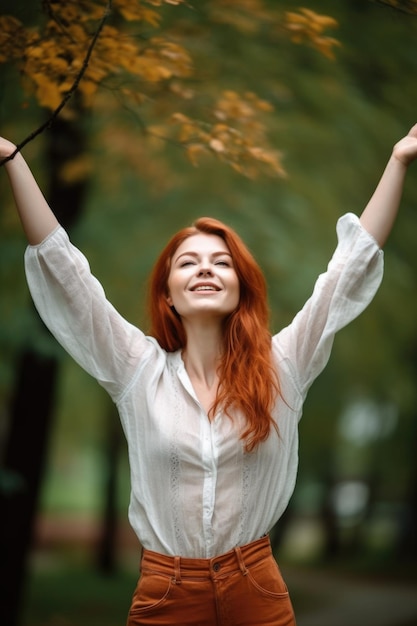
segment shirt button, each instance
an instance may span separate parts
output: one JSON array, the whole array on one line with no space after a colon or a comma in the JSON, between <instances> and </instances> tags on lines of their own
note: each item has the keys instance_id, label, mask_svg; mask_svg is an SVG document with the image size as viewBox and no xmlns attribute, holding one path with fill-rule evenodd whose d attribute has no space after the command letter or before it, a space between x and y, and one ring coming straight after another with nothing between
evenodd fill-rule
<instances>
[{"instance_id":1,"label":"shirt button","mask_svg":"<svg viewBox=\"0 0 417 626\"><path fill-rule=\"evenodd\" d=\"M221 564L217 562L215 564L214 562L213 569L216 573L217 572L221 569Z\"/></svg>"}]
</instances>

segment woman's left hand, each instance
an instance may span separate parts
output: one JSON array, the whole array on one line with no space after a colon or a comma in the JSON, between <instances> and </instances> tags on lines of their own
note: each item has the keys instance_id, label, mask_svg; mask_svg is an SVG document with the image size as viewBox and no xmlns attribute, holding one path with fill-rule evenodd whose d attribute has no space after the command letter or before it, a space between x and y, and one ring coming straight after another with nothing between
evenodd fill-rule
<instances>
[{"instance_id":1,"label":"woman's left hand","mask_svg":"<svg viewBox=\"0 0 417 626\"><path fill-rule=\"evenodd\" d=\"M417 158L417 123L411 129L407 135L395 144L393 151L393 156L395 158L406 166L407 166L413 161Z\"/></svg>"}]
</instances>

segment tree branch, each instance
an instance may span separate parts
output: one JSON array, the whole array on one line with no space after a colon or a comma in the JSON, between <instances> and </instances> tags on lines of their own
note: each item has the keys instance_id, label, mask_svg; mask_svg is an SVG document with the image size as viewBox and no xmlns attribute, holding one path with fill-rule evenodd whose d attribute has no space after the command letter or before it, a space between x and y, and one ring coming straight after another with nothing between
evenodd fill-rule
<instances>
[{"instance_id":1,"label":"tree branch","mask_svg":"<svg viewBox=\"0 0 417 626\"><path fill-rule=\"evenodd\" d=\"M104 12L97 29L93 36L85 56L80 70L75 78L73 83L60 103L45 122L30 134L21 142L17 146L13 153L0 161L0 166L13 159L16 155L26 145L45 130L50 127L76 91L88 67L92 53L104 26L106 21L111 13L112 7L112 0L107 0L107 3Z\"/></svg>"},{"instance_id":2,"label":"tree branch","mask_svg":"<svg viewBox=\"0 0 417 626\"><path fill-rule=\"evenodd\" d=\"M404 13L408 15L417 16L417 0L372 0L377 3L385 6L397 11Z\"/></svg>"}]
</instances>

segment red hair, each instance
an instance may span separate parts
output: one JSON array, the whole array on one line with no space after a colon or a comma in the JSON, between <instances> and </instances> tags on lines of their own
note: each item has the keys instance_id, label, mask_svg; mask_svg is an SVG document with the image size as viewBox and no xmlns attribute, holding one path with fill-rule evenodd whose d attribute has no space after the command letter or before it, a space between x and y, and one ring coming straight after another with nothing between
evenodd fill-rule
<instances>
[{"instance_id":1,"label":"red hair","mask_svg":"<svg viewBox=\"0 0 417 626\"><path fill-rule=\"evenodd\" d=\"M150 335L154 337L163 349L173 352L186 346L186 335L180 317L168 304L168 281L173 255L184 240L191 236L201 233L220 236L228 246L240 284L240 298L238 308L224 320L223 351L218 370L220 384L214 404L209 411L212 416L220 406L231 417L230 410L239 410L246 416L246 427L242 435L247 452L253 450L259 442L266 440L272 426L277 430L277 425L272 416L271 411L279 390L278 376L272 364L271 337L269 330L269 314L266 283L262 271L237 233L220 221L210 218L199 218L192 226L183 229L173 236L160 255L151 274L149 297L151 324Z\"/></svg>"}]
</instances>

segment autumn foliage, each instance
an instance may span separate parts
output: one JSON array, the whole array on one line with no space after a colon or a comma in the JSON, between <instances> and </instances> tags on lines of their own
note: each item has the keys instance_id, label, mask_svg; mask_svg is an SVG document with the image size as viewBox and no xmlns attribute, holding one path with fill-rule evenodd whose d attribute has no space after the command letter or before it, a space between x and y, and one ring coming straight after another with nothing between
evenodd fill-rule
<instances>
[{"instance_id":1,"label":"autumn foliage","mask_svg":"<svg viewBox=\"0 0 417 626\"><path fill-rule=\"evenodd\" d=\"M334 48L340 44L334 37L326 36L327 29L337 27L337 20L325 15L320 15L306 8L302 8L297 12L286 12L286 26L291 34L292 40L296 43L308 43L312 45L329 58L334 58Z\"/></svg>"},{"instance_id":2,"label":"autumn foliage","mask_svg":"<svg viewBox=\"0 0 417 626\"><path fill-rule=\"evenodd\" d=\"M181 0L109 0L105 1L81 0L46 0L38 5L43 9L42 18L36 25L26 24L13 15L0 15L0 63L12 63L19 72L27 98L35 98L38 104L54 114L74 116L84 109L105 110L111 97L137 117L143 134L168 139L183 147L191 163L196 165L207 155L213 155L245 176L255 176L261 171L269 175L281 176L285 174L280 154L268 144L266 119L273 111L272 105L252 92L239 93L231 88L209 96L212 102L198 110L198 99L204 89L204 80L197 81L200 71L186 45L187 19L194 20L196 11ZM325 33L338 25L334 19L303 8L296 12L279 13L261 0L201 0L198 6L200 20L235 28L240 37L252 36L262 29L270 37L288 35L294 43L309 45L331 59L339 42ZM151 109L159 116L158 127L147 123ZM175 21L175 11L181 11L181 29Z\"/></svg>"}]
</instances>

